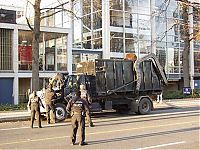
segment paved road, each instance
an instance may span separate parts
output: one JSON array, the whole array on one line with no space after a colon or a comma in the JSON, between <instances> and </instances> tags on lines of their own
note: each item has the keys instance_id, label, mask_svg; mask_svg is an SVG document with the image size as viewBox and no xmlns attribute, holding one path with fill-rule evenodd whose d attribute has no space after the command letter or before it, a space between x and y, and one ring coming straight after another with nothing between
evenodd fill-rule
<instances>
[{"instance_id":1,"label":"paved road","mask_svg":"<svg viewBox=\"0 0 200 150\"><path fill-rule=\"evenodd\" d=\"M199 130L200 132L199 119L200 111L198 105L190 107L184 107L177 109L172 109L155 111L148 115L139 116L137 115L114 114L112 113L104 114L100 114L93 118L94 122L96 126L93 128L86 127L86 134L87 132L86 138L89 145L81 147L77 145L73 146L69 145L69 139L71 126L69 122L66 122L48 126L43 123L44 128L40 129L36 128L32 129L29 128L29 122L25 122L5 123L0 124L0 149L142 149L199 149Z\"/></svg>"}]
</instances>

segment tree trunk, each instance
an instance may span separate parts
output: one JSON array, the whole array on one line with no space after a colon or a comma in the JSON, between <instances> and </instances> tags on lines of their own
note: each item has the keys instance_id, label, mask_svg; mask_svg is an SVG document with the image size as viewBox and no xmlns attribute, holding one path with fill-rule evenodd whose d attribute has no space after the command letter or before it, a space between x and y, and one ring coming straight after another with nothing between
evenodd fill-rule
<instances>
[{"instance_id":1,"label":"tree trunk","mask_svg":"<svg viewBox=\"0 0 200 150\"><path fill-rule=\"evenodd\" d=\"M186 5L188 2L188 0L184 0L185 4L183 4L183 31L182 30L183 35L182 35L184 39L184 42L185 46L184 44L183 57L183 73L184 83L184 87L190 87L190 77L189 70L190 72L189 63L189 56L190 44L189 37L190 39L189 33L188 12L188 5Z\"/></svg>"},{"instance_id":2,"label":"tree trunk","mask_svg":"<svg viewBox=\"0 0 200 150\"><path fill-rule=\"evenodd\" d=\"M40 6L41 0L35 0L34 11L35 11L34 22L33 34L32 47L32 90L37 90L35 91L39 90L39 45L40 29Z\"/></svg>"}]
</instances>

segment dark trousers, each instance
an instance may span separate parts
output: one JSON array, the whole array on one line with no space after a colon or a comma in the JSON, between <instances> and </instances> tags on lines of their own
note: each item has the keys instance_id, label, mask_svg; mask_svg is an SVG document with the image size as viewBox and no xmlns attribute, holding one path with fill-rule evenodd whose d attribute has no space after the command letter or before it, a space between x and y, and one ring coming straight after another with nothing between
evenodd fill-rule
<instances>
[{"instance_id":1,"label":"dark trousers","mask_svg":"<svg viewBox=\"0 0 200 150\"><path fill-rule=\"evenodd\" d=\"M41 121L40 112L40 108L38 103L32 103L31 106L31 127L33 127L34 122L35 118L35 114L38 121L38 127L41 127Z\"/></svg>"},{"instance_id":2,"label":"dark trousers","mask_svg":"<svg viewBox=\"0 0 200 150\"><path fill-rule=\"evenodd\" d=\"M46 104L46 113L47 119L47 123L50 123L50 120L54 121L52 122L55 123L55 121L56 115L55 117L56 113L55 115L55 109L54 104L50 103L51 104ZM50 116L50 111L52 111L52 113L53 113L51 117Z\"/></svg>"},{"instance_id":3,"label":"dark trousers","mask_svg":"<svg viewBox=\"0 0 200 150\"><path fill-rule=\"evenodd\" d=\"M79 143L83 143L85 140L85 117L81 115L76 115L78 114L74 115L73 115L71 119L72 123L72 130L71 139L74 144L76 141L77 130L79 130Z\"/></svg>"}]
</instances>

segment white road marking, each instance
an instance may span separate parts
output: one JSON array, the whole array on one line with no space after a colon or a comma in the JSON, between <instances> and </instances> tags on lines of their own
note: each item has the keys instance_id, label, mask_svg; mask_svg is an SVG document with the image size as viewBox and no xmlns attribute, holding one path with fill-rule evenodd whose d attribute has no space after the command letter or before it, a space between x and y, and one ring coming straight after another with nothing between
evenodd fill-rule
<instances>
[{"instance_id":1,"label":"white road marking","mask_svg":"<svg viewBox=\"0 0 200 150\"><path fill-rule=\"evenodd\" d=\"M71 122L67 123L59 123L46 125L42 125L42 127L51 127L62 126L71 124ZM14 130L27 129L31 129L31 128L26 126L26 127L12 128L8 128L0 129L0 131L5 131ZM36 128L38 127L33 127Z\"/></svg>"},{"instance_id":2,"label":"white road marking","mask_svg":"<svg viewBox=\"0 0 200 150\"><path fill-rule=\"evenodd\" d=\"M174 145L186 143L185 141L182 141L178 142L170 143L158 145L146 147L134 149L132 150L143 150L157 148L164 147Z\"/></svg>"}]
</instances>

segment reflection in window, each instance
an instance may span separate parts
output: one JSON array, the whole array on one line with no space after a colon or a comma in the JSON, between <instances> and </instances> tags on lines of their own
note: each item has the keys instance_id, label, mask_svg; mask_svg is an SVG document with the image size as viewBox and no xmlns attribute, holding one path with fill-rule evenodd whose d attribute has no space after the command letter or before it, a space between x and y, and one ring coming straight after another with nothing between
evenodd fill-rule
<instances>
[{"instance_id":1,"label":"reflection in window","mask_svg":"<svg viewBox=\"0 0 200 150\"><path fill-rule=\"evenodd\" d=\"M84 28L83 33L88 33L86 32L91 31L91 14L88 15L84 16L83 17L83 21L82 19L83 25L83 26L85 29Z\"/></svg>"},{"instance_id":2,"label":"reflection in window","mask_svg":"<svg viewBox=\"0 0 200 150\"><path fill-rule=\"evenodd\" d=\"M123 0L110 0L110 8L112 9L119 10L123 10Z\"/></svg>"},{"instance_id":3,"label":"reflection in window","mask_svg":"<svg viewBox=\"0 0 200 150\"><path fill-rule=\"evenodd\" d=\"M138 6L137 2L139 1L135 0L125 0L125 11L132 12L137 10L137 4Z\"/></svg>"},{"instance_id":4,"label":"reflection in window","mask_svg":"<svg viewBox=\"0 0 200 150\"><path fill-rule=\"evenodd\" d=\"M179 66L179 50L177 49L172 48L168 48L167 54L168 52L167 56L168 54L168 65L167 63L168 69L168 73L179 73L179 68L178 70Z\"/></svg>"},{"instance_id":5,"label":"reflection in window","mask_svg":"<svg viewBox=\"0 0 200 150\"><path fill-rule=\"evenodd\" d=\"M47 10L47 15L50 15L52 16L50 16L46 18L47 20L47 26L50 27L54 27L55 21L54 22L55 16L56 15L51 15L51 14L52 14L56 11L54 10L49 10L48 12Z\"/></svg>"},{"instance_id":6,"label":"reflection in window","mask_svg":"<svg viewBox=\"0 0 200 150\"><path fill-rule=\"evenodd\" d=\"M51 71L55 70L55 34L53 33L44 33L45 47L45 70L47 70Z\"/></svg>"},{"instance_id":7,"label":"reflection in window","mask_svg":"<svg viewBox=\"0 0 200 150\"><path fill-rule=\"evenodd\" d=\"M151 50L151 41L139 41L139 49L141 54L149 54Z\"/></svg>"},{"instance_id":8,"label":"reflection in window","mask_svg":"<svg viewBox=\"0 0 200 150\"><path fill-rule=\"evenodd\" d=\"M148 14L149 16L150 12L150 0L139 0L138 9L141 15L142 14Z\"/></svg>"},{"instance_id":9,"label":"reflection in window","mask_svg":"<svg viewBox=\"0 0 200 150\"><path fill-rule=\"evenodd\" d=\"M126 53L135 52L136 52L137 46L137 36L133 34L129 33L126 33L125 36L126 37L125 42L125 47L126 51L125 49Z\"/></svg>"},{"instance_id":10,"label":"reflection in window","mask_svg":"<svg viewBox=\"0 0 200 150\"><path fill-rule=\"evenodd\" d=\"M31 31L27 31L19 30L18 46L18 50L19 54L18 53L19 70L32 70L32 35Z\"/></svg>"},{"instance_id":11,"label":"reflection in window","mask_svg":"<svg viewBox=\"0 0 200 150\"><path fill-rule=\"evenodd\" d=\"M43 69L44 59L44 45L43 41L39 43L39 70L45 70ZM42 36L42 33L41 34Z\"/></svg>"},{"instance_id":12,"label":"reflection in window","mask_svg":"<svg viewBox=\"0 0 200 150\"><path fill-rule=\"evenodd\" d=\"M72 71L76 71L76 67L77 63L81 62L81 59L80 54L73 54L72 57Z\"/></svg>"},{"instance_id":13,"label":"reflection in window","mask_svg":"<svg viewBox=\"0 0 200 150\"><path fill-rule=\"evenodd\" d=\"M93 48L96 49L101 49L102 47L102 38L96 38L98 39L94 39L93 42Z\"/></svg>"},{"instance_id":14,"label":"reflection in window","mask_svg":"<svg viewBox=\"0 0 200 150\"><path fill-rule=\"evenodd\" d=\"M156 55L158 58L159 62L163 68L166 68L166 54L165 47L157 47L156 50Z\"/></svg>"},{"instance_id":15,"label":"reflection in window","mask_svg":"<svg viewBox=\"0 0 200 150\"><path fill-rule=\"evenodd\" d=\"M196 73L200 73L200 52L194 52L194 72Z\"/></svg>"},{"instance_id":16,"label":"reflection in window","mask_svg":"<svg viewBox=\"0 0 200 150\"><path fill-rule=\"evenodd\" d=\"M67 37L61 34L59 35L61 36L57 35L60 36L56 39L56 43L57 59L57 70L60 71L67 71L67 43L66 45L67 41Z\"/></svg>"},{"instance_id":17,"label":"reflection in window","mask_svg":"<svg viewBox=\"0 0 200 150\"><path fill-rule=\"evenodd\" d=\"M102 0L93 0L93 12L97 11L102 10Z\"/></svg>"},{"instance_id":18,"label":"reflection in window","mask_svg":"<svg viewBox=\"0 0 200 150\"><path fill-rule=\"evenodd\" d=\"M111 37L110 42L110 51L113 52L123 52L124 47L123 40L123 33L117 32L111 32L110 35L110 39Z\"/></svg>"},{"instance_id":19,"label":"reflection in window","mask_svg":"<svg viewBox=\"0 0 200 150\"><path fill-rule=\"evenodd\" d=\"M85 15L91 13L91 0L84 0L83 3L83 15Z\"/></svg>"},{"instance_id":20,"label":"reflection in window","mask_svg":"<svg viewBox=\"0 0 200 150\"><path fill-rule=\"evenodd\" d=\"M102 11L99 11L93 14L93 29L95 30L101 28L102 28Z\"/></svg>"},{"instance_id":21,"label":"reflection in window","mask_svg":"<svg viewBox=\"0 0 200 150\"><path fill-rule=\"evenodd\" d=\"M92 48L91 43L92 45L91 36L87 36L86 34L87 38L86 36L87 39L83 41L83 48L87 49L91 49Z\"/></svg>"},{"instance_id":22,"label":"reflection in window","mask_svg":"<svg viewBox=\"0 0 200 150\"><path fill-rule=\"evenodd\" d=\"M119 27L123 27L123 12L121 11L110 10L110 25L112 26Z\"/></svg>"},{"instance_id":23,"label":"reflection in window","mask_svg":"<svg viewBox=\"0 0 200 150\"><path fill-rule=\"evenodd\" d=\"M102 30L98 31L97 31L93 33L93 40L94 38L93 43L93 49L101 49L102 47Z\"/></svg>"},{"instance_id":24,"label":"reflection in window","mask_svg":"<svg viewBox=\"0 0 200 150\"><path fill-rule=\"evenodd\" d=\"M19 87L18 85L19 89L19 103L27 103L29 98L28 91L29 89L30 91L31 79L29 78L19 78L18 83L19 81Z\"/></svg>"}]
</instances>

